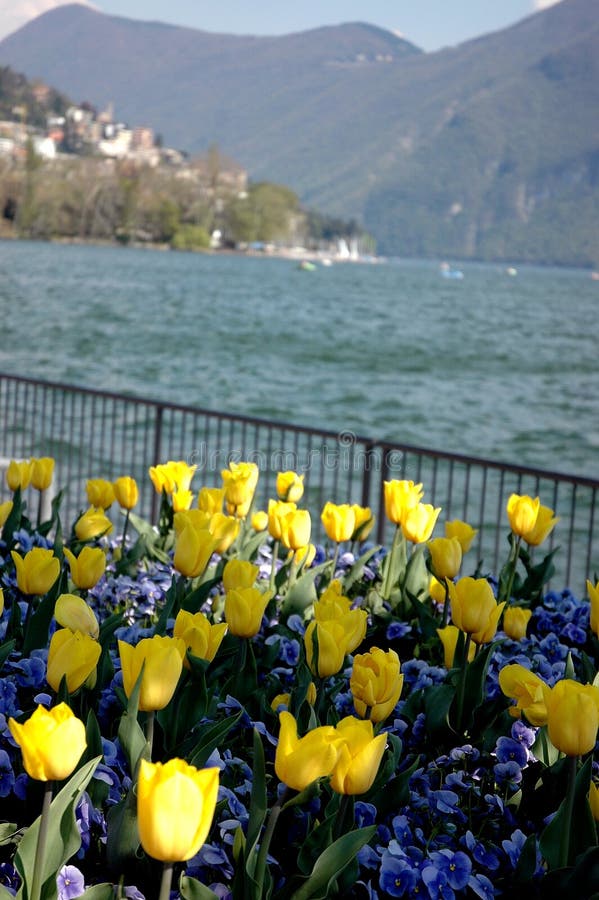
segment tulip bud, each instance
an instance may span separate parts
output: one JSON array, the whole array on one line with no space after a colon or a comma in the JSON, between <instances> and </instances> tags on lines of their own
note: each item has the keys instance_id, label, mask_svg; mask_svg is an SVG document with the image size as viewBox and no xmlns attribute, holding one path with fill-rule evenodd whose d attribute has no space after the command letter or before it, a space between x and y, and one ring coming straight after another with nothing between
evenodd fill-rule
<instances>
[{"instance_id":1,"label":"tulip bud","mask_svg":"<svg viewBox=\"0 0 599 900\"><path fill-rule=\"evenodd\" d=\"M19 488L23 491L29 486L31 480L32 470L32 465L31 461L21 461L11 460L6 470L6 479L9 489L14 492Z\"/></svg>"},{"instance_id":2,"label":"tulip bud","mask_svg":"<svg viewBox=\"0 0 599 900\"><path fill-rule=\"evenodd\" d=\"M336 733L343 739L338 748L338 758L331 775L331 787L338 793L344 795L357 795L365 793L371 788L378 772L385 749L387 738L384 732L374 738L372 721L360 721L350 715L341 720L336 727Z\"/></svg>"},{"instance_id":3,"label":"tulip bud","mask_svg":"<svg viewBox=\"0 0 599 900\"><path fill-rule=\"evenodd\" d=\"M123 476L113 482L115 498L121 507L126 510L130 510L138 503L138 488L135 479L129 476Z\"/></svg>"},{"instance_id":4,"label":"tulip bud","mask_svg":"<svg viewBox=\"0 0 599 900\"><path fill-rule=\"evenodd\" d=\"M12 511L14 505L12 500L10 500L0 504L0 528L3 527Z\"/></svg>"},{"instance_id":5,"label":"tulip bud","mask_svg":"<svg viewBox=\"0 0 599 900\"><path fill-rule=\"evenodd\" d=\"M281 541L284 546L294 551L304 547L309 543L311 531L311 520L309 511L305 510L294 510L286 515L280 520L281 530Z\"/></svg>"},{"instance_id":6,"label":"tulip bud","mask_svg":"<svg viewBox=\"0 0 599 900\"><path fill-rule=\"evenodd\" d=\"M91 507L76 521L74 528L76 536L80 541L90 541L109 533L112 529L112 523L104 513L103 509Z\"/></svg>"},{"instance_id":7,"label":"tulip bud","mask_svg":"<svg viewBox=\"0 0 599 900\"><path fill-rule=\"evenodd\" d=\"M55 463L55 459L48 457L34 458L31 461L31 483L33 487L39 491L47 490L50 486L52 481Z\"/></svg>"},{"instance_id":8,"label":"tulip bud","mask_svg":"<svg viewBox=\"0 0 599 900\"><path fill-rule=\"evenodd\" d=\"M279 472L276 479L276 491L279 498L282 501L297 503L303 495L304 491L304 475L299 475L293 471L288 471L284 472Z\"/></svg>"},{"instance_id":9,"label":"tulip bud","mask_svg":"<svg viewBox=\"0 0 599 900\"><path fill-rule=\"evenodd\" d=\"M67 704L61 703L51 709L46 709L40 705L22 725L12 718L7 721L13 738L21 749L24 768L31 778L41 781L60 781L68 777L75 769L87 745L84 722L76 718Z\"/></svg>"},{"instance_id":10,"label":"tulip bud","mask_svg":"<svg viewBox=\"0 0 599 900\"><path fill-rule=\"evenodd\" d=\"M385 509L387 517L390 521L400 526L405 518L408 511L418 504L423 496L422 483L415 485L413 481L401 480L393 480L384 483L384 491Z\"/></svg>"},{"instance_id":11,"label":"tulip bud","mask_svg":"<svg viewBox=\"0 0 599 900\"><path fill-rule=\"evenodd\" d=\"M321 519L327 536L330 540L338 543L350 540L354 532L355 526L355 513L352 507L347 504L337 505L327 501L321 513Z\"/></svg>"},{"instance_id":12,"label":"tulip bud","mask_svg":"<svg viewBox=\"0 0 599 900\"><path fill-rule=\"evenodd\" d=\"M180 638L184 641L186 650L190 651L192 655L210 662L214 659L228 628L227 623L211 624L205 615L200 612L193 614L185 610L180 610L175 620L173 634L174 638ZM189 669L189 663L186 656L182 663Z\"/></svg>"},{"instance_id":13,"label":"tulip bud","mask_svg":"<svg viewBox=\"0 0 599 900\"><path fill-rule=\"evenodd\" d=\"M121 663L125 695L129 697L143 668L139 702L139 710L146 711L163 709L171 700L182 672L184 658L186 651L185 643L182 639L156 635L151 638L144 638L135 647L119 639L118 646Z\"/></svg>"},{"instance_id":14,"label":"tulip bud","mask_svg":"<svg viewBox=\"0 0 599 900\"><path fill-rule=\"evenodd\" d=\"M68 548L64 548L64 553L70 568L71 578L76 587L81 590L88 590L96 585L104 574L106 566L106 556L104 552L101 548L93 548L86 545L81 551L77 558Z\"/></svg>"},{"instance_id":15,"label":"tulip bud","mask_svg":"<svg viewBox=\"0 0 599 900\"><path fill-rule=\"evenodd\" d=\"M193 501L193 495L192 491L174 490L171 498L174 512L186 510L190 508Z\"/></svg>"},{"instance_id":16,"label":"tulip bud","mask_svg":"<svg viewBox=\"0 0 599 900\"><path fill-rule=\"evenodd\" d=\"M233 558L226 563L223 572L223 585L225 592L236 589L252 588L259 573L259 567L248 561Z\"/></svg>"},{"instance_id":17,"label":"tulip bud","mask_svg":"<svg viewBox=\"0 0 599 900\"><path fill-rule=\"evenodd\" d=\"M534 499L527 495L522 495L512 494L508 500L506 508L511 530L516 535L523 537L526 532L530 532L535 526L540 505L540 501L538 497Z\"/></svg>"},{"instance_id":18,"label":"tulip bud","mask_svg":"<svg viewBox=\"0 0 599 900\"><path fill-rule=\"evenodd\" d=\"M455 626L450 624L441 629L437 629L437 633L442 643L444 651L444 666L449 669L453 667L457 642L461 630ZM475 644L471 642L468 651L468 662L473 661L476 650Z\"/></svg>"},{"instance_id":19,"label":"tulip bud","mask_svg":"<svg viewBox=\"0 0 599 900\"><path fill-rule=\"evenodd\" d=\"M467 553L471 546L472 542L478 531L462 520L454 520L445 522L445 536L448 538L457 538L461 546L462 554Z\"/></svg>"},{"instance_id":20,"label":"tulip bud","mask_svg":"<svg viewBox=\"0 0 599 900\"><path fill-rule=\"evenodd\" d=\"M149 856L166 863L184 862L196 855L206 841L213 818L218 794L219 768L198 769L175 757L164 764L141 760L137 785L137 818L141 845Z\"/></svg>"},{"instance_id":21,"label":"tulip bud","mask_svg":"<svg viewBox=\"0 0 599 900\"><path fill-rule=\"evenodd\" d=\"M251 518L251 526L254 531L259 532L265 531L268 526L269 520L267 511L259 510L254 513Z\"/></svg>"},{"instance_id":22,"label":"tulip bud","mask_svg":"<svg viewBox=\"0 0 599 900\"><path fill-rule=\"evenodd\" d=\"M115 499L114 487L112 482L105 479L89 479L86 483L86 490L88 501L92 507L99 509L106 510L111 506Z\"/></svg>"},{"instance_id":23,"label":"tulip bud","mask_svg":"<svg viewBox=\"0 0 599 900\"><path fill-rule=\"evenodd\" d=\"M452 579L456 577L459 571L462 561L462 550L460 542L457 538L446 538L441 537L428 541L427 546L430 554L432 569L438 579Z\"/></svg>"},{"instance_id":24,"label":"tulip bud","mask_svg":"<svg viewBox=\"0 0 599 900\"><path fill-rule=\"evenodd\" d=\"M541 726L547 723L547 710L545 692L546 684L539 676L519 664L510 664L501 669L498 677L499 685L504 695L517 701L516 705L509 708L509 714L518 719L523 712L532 726Z\"/></svg>"},{"instance_id":25,"label":"tulip bud","mask_svg":"<svg viewBox=\"0 0 599 900\"><path fill-rule=\"evenodd\" d=\"M280 540L282 532L282 521L286 515L296 510L296 504L282 501L275 501L271 499L268 504L268 523L269 533L274 540Z\"/></svg>"},{"instance_id":26,"label":"tulip bud","mask_svg":"<svg viewBox=\"0 0 599 900\"><path fill-rule=\"evenodd\" d=\"M338 747L341 742L341 738L332 726L321 726L309 731L303 738L298 738L296 719L288 711L279 712L280 732L275 757L275 771L279 780L291 788L300 791L319 778L330 775L335 765L338 755Z\"/></svg>"},{"instance_id":27,"label":"tulip bud","mask_svg":"<svg viewBox=\"0 0 599 900\"><path fill-rule=\"evenodd\" d=\"M599 725L599 688L589 684L583 685L570 679L563 679L555 684L553 688L544 687L543 691L547 712L547 727L550 740L557 749L569 756L585 755L595 747Z\"/></svg>"},{"instance_id":28,"label":"tulip bud","mask_svg":"<svg viewBox=\"0 0 599 900\"><path fill-rule=\"evenodd\" d=\"M511 639L516 641L520 640L526 636L527 626L532 614L532 610L514 606L505 609L503 620L503 630Z\"/></svg>"},{"instance_id":29,"label":"tulip bud","mask_svg":"<svg viewBox=\"0 0 599 900\"><path fill-rule=\"evenodd\" d=\"M187 524L176 540L173 564L176 570L186 577L193 578L197 577L204 572L212 555L216 548L217 542L207 529L197 529Z\"/></svg>"},{"instance_id":30,"label":"tulip bud","mask_svg":"<svg viewBox=\"0 0 599 900\"><path fill-rule=\"evenodd\" d=\"M545 540L559 520L559 517L554 517L554 511L548 507L541 505L539 508L536 521L533 528L522 535L523 539L531 546L538 546Z\"/></svg>"},{"instance_id":31,"label":"tulip bud","mask_svg":"<svg viewBox=\"0 0 599 900\"><path fill-rule=\"evenodd\" d=\"M393 711L400 697L404 679L400 672L400 662L397 653L393 650L384 651L373 646L368 654L355 654L350 682L354 706L358 715L376 723L384 721Z\"/></svg>"},{"instance_id":32,"label":"tulip bud","mask_svg":"<svg viewBox=\"0 0 599 900\"><path fill-rule=\"evenodd\" d=\"M22 557L17 551L11 551L11 555L16 567L17 584L20 591L24 594L41 596L47 593L58 578L60 571L60 562L51 549L46 549L35 547Z\"/></svg>"},{"instance_id":33,"label":"tulip bud","mask_svg":"<svg viewBox=\"0 0 599 900\"><path fill-rule=\"evenodd\" d=\"M407 511L401 524L402 532L405 538L412 543L421 543L426 541L430 538L441 508L435 508L429 504L419 503Z\"/></svg>"},{"instance_id":34,"label":"tulip bud","mask_svg":"<svg viewBox=\"0 0 599 900\"><path fill-rule=\"evenodd\" d=\"M595 635L599 636L599 580L594 586L590 580L586 580L586 585L590 603L590 627Z\"/></svg>"},{"instance_id":35,"label":"tulip bud","mask_svg":"<svg viewBox=\"0 0 599 900\"><path fill-rule=\"evenodd\" d=\"M59 596L55 605L54 616L59 625L74 632L78 631L96 640L99 635L99 624L94 612L88 604L80 597L72 594L64 593Z\"/></svg>"},{"instance_id":36,"label":"tulip bud","mask_svg":"<svg viewBox=\"0 0 599 900\"><path fill-rule=\"evenodd\" d=\"M230 589L225 596L224 614L231 634L244 638L251 638L259 632L265 611L272 594L268 592L262 593L255 587Z\"/></svg>"},{"instance_id":37,"label":"tulip bud","mask_svg":"<svg viewBox=\"0 0 599 900\"><path fill-rule=\"evenodd\" d=\"M485 578L475 579L471 577L466 577L459 580L455 585L452 581L448 583L451 608L451 615L453 623L462 631L472 635L473 640L477 643L486 643L495 636L499 618L506 602L498 605L491 586Z\"/></svg>"},{"instance_id":38,"label":"tulip bud","mask_svg":"<svg viewBox=\"0 0 599 900\"><path fill-rule=\"evenodd\" d=\"M215 550L219 555L223 555L232 545L238 536L240 527L239 520L233 516L227 516L220 512L216 512L211 516L208 528L216 542Z\"/></svg>"},{"instance_id":39,"label":"tulip bud","mask_svg":"<svg viewBox=\"0 0 599 900\"><path fill-rule=\"evenodd\" d=\"M217 513L222 513L224 498L224 488L214 488L202 487L199 492L198 499L198 508L206 512L211 516Z\"/></svg>"},{"instance_id":40,"label":"tulip bud","mask_svg":"<svg viewBox=\"0 0 599 900\"><path fill-rule=\"evenodd\" d=\"M254 495L259 475L258 467L255 463L243 462L237 463L231 462L229 468L221 471L224 490L225 502L235 510L242 508L248 510Z\"/></svg>"},{"instance_id":41,"label":"tulip bud","mask_svg":"<svg viewBox=\"0 0 599 900\"><path fill-rule=\"evenodd\" d=\"M62 678L66 677L67 690L71 694L78 690L92 676L95 684L95 670L101 654L101 645L88 634L77 631L72 631L69 627L56 630L49 644L46 680L54 691L58 692Z\"/></svg>"},{"instance_id":42,"label":"tulip bud","mask_svg":"<svg viewBox=\"0 0 599 900\"><path fill-rule=\"evenodd\" d=\"M369 507L363 507L354 503L351 507L354 513L354 530L351 537L352 542L364 542L369 535L374 525L375 519L374 515Z\"/></svg>"}]
</instances>

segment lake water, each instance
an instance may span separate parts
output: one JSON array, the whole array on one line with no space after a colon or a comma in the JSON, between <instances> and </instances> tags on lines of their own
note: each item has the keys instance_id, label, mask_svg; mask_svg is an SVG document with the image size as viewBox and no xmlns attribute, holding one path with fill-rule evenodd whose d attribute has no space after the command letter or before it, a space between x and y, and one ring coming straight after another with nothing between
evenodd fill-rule
<instances>
[{"instance_id":1,"label":"lake water","mask_svg":"<svg viewBox=\"0 0 599 900\"><path fill-rule=\"evenodd\" d=\"M312 426L352 431L369 436L584 475L599 476L599 405L596 327L599 284L582 271L523 267L511 278L500 265L463 265L463 280L441 278L438 262L392 261L375 265L344 263L305 272L289 260L200 255L121 248L0 242L1 371Z\"/></svg>"}]
</instances>

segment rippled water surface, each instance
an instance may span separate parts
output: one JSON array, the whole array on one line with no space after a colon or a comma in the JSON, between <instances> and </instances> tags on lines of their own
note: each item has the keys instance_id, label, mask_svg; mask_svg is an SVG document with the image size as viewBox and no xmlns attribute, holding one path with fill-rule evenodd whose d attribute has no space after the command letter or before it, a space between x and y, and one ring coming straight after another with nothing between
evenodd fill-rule
<instances>
[{"instance_id":1,"label":"rippled water surface","mask_svg":"<svg viewBox=\"0 0 599 900\"><path fill-rule=\"evenodd\" d=\"M588 475L599 475L599 405L596 328L599 288L587 272L524 267L512 278L499 266L465 265L463 280L444 279L433 262L390 262L373 265L344 263L306 273L287 260L197 255L134 249L0 242L0 297L3 325L0 358L1 371L308 425L350 430L374 437Z\"/></svg>"}]
</instances>

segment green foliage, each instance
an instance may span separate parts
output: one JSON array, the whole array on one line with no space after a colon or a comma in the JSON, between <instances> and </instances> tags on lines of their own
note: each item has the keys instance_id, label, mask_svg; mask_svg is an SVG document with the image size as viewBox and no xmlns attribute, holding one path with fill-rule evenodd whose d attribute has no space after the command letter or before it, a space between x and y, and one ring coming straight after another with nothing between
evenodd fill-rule
<instances>
[{"instance_id":1,"label":"green foliage","mask_svg":"<svg viewBox=\"0 0 599 900\"><path fill-rule=\"evenodd\" d=\"M177 250L198 251L208 249L210 245L210 236L206 230L201 226L186 224L188 225L181 225L175 232L171 240L171 245L173 249Z\"/></svg>"}]
</instances>

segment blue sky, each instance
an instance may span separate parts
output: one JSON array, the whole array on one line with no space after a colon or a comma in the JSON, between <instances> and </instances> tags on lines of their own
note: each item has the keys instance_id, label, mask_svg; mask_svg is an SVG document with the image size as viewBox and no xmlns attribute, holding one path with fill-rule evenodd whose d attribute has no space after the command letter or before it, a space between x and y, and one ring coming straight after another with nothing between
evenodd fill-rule
<instances>
[{"instance_id":1,"label":"blue sky","mask_svg":"<svg viewBox=\"0 0 599 900\"><path fill-rule=\"evenodd\" d=\"M296 2L280 0L193 0L97 0L90 4L107 13L145 20L151 19L213 31L253 34L280 34L343 22L364 21L392 30L398 30L409 40L426 50L434 50L442 46L454 44L507 26L541 8L552 4L556 0L303 0ZM0 0L0 38L19 27L32 17L70 0Z\"/></svg>"}]
</instances>

